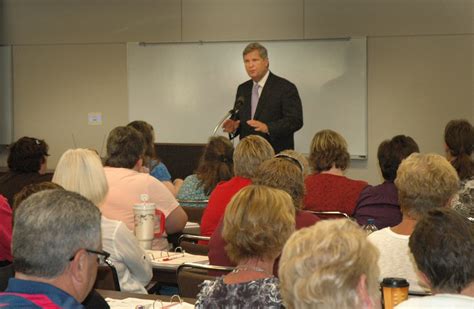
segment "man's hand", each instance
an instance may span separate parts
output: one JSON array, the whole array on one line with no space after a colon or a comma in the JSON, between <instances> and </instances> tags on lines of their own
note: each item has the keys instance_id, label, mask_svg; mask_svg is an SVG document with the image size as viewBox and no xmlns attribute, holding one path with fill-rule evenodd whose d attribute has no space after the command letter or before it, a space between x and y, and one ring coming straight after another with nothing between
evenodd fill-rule
<instances>
[{"instance_id":1,"label":"man's hand","mask_svg":"<svg viewBox=\"0 0 474 309\"><path fill-rule=\"evenodd\" d=\"M267 134L269 133L268 128L268 127L265 123L255 120L248 120L247 123L249 126L253 127L255 131L261 132Z\"/></svg>"},{"instance_id":2,"label":"man's hand","mask_svg":"<svg viewBox=\"0 0 474 309\"><path fill-rule=\"evenodd\" d=\"M238 120L227 119L223 124L222 127L224 132L231 133L235 132L238 128L240 124L240 121Z\"/></svg>"}]
</instances>

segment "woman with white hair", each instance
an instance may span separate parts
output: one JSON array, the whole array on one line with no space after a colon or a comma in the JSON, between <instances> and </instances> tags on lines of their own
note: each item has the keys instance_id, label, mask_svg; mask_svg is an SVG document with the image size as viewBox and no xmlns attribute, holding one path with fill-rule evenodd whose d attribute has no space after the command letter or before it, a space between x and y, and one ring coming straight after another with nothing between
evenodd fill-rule
<instances>
[{"instance_id":1,"label":"woman with white hair","mask_svg":"<svg viewBox=\"0 0 474 309\"><path fill-rule=\"evenodd\" d=\"M365 233L356 223L346 219L320 221L314 225L295 232L289 239L285 245L281 256L279 270L281 293L286 308L336 308L340 309L349 308L353 309L358 308L380 308L380 295L378 283L379 270L377 266L378 250L368 241Z\"/></svg>"},{"instance_id":2,"label":"woman with white hair","mask_svg":"<svg viewBox=\"0 0 474 309\"><path fill-rule=\"evenodd\" d=\"M120 285L122 291L138 293L147 293L145 287L152 278L152 267L146 252L139 246L135 236L131 233L123 222L109 219L102 215L101 224L103 249L111 254L110 259L116 268L119 279ZM99 209L108 191L108 186L101 161L96 152L86 149L69 149L61 157L56 168L52 181L62 186L67 190L77 192L92 201Z\"/></svg>"}]
</instances>

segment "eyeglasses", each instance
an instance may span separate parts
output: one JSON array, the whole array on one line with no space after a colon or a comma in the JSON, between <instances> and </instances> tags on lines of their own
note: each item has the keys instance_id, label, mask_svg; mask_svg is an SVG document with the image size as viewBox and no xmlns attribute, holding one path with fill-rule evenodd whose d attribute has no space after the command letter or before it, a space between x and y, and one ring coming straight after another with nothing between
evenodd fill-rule
<instances>
[{"instance_id":1,"label":"eyeglasses","mask_svg":"<svg viewBox=\"0 0 474 309\"><path fill-rule=\"evenodd\" d=\"M108 258L110 257L110 253L107 252L102 250L103 251L99 251L88 249L84 249L87 253L94 254L98 255L97 256L97 260L99 264L107 264L109 263ZM72 261L77 253L77 252L68 260L71 261Z\"/></svg>"}]
</instances>

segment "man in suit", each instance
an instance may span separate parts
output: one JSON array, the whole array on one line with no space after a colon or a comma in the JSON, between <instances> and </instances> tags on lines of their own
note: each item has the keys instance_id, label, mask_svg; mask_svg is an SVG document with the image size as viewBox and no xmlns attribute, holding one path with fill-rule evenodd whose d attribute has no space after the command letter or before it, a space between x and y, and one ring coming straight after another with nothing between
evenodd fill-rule
<instances>
[{"instance_id":1,"label":"man in suit","mask_svg":"<svg viewBox=\"0 0 474 309\"><path fill-rule=\"evenodd\" d=\"M254 134L260 135L269 141L276 153L286 149L294 149L294 133L303 126L302 104L296 86L287 80L272 74L269 70L269 62L266 48L258 43L251 43L243 50L243 58L246 71L251 79L238 87L236 97L237 99L242 98L244 102L235 118L226 120L223 125L224 131L230 133L232 138L240 135L241 139L249 135Z\"/></svg>"}]
</instances>

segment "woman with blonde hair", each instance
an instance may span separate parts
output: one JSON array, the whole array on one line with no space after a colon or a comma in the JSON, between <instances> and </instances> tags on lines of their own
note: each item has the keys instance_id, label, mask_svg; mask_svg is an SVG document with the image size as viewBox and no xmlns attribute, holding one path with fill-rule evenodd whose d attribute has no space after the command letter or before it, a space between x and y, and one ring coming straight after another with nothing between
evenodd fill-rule
<instances>
[{"instance_id":1,"label":"woman with blonde hair","mask_svg":"<svg viewBox=\"0 0 474 309\"><path fill-rule=\"evenodd\" d=\"M294 230L295 220L295 211L290 197L286 192L264 186L250 185L240 190L232 199L225 211L224 220L223 237L227 244L225 248L229 256L237 265L234 271L214 281L205 281L202 285L201 290L197 297L196 308L221 308L225 307L240 308L273 308L281 306L281 299L279 291L279 280L273 276L272 271L275 258L279 255L284 244Z\"/></svg>"},{"instance_id":2,"label":"woman with blonde hair","mask_svg":"<svg viewBox=\"0 0 474 309\"><path fill-rule=\"evenodd\" d=\"M297 308L332 308L345 309L380 308L380 295L378 283L379 272L377 262L379 254L377 249L368 241L364 232L356 223L346 219L322 221L312 227L304 228L294 233L284 246L280 261L279 271L281 284L281 291L285 307L290 309Z\"/></svg>"},{"instance_id":3,"label":"woman with blonde hair","mask_svg":"<svg viewBox=\"0 0 474 309\"><path fill-rule=\"evenodd\" d=\"M135 237L128 229L125 224L119 221L108 219L102 215L101 224L103 249L111 254L110 259L116 268L119 279L120 285L122 291L138 293L147 293L145 287L152 278L152 269L150 261L146 253L139 245ZM67 190L79 193L90 200L100 208L108 191L108 186L107 181L102 164L99 157L96 152L86 149L69 149L61 157L56 168L52 181L62 186Z\"/></svg>"},{"instance_id":4,"label":"woman with blonde hair","mask_svg":"<svg viewBox=\"0 0 474 309\"><path fill-rule=\"evenodd\" d=\"M369 183L359 180L353 180L344 176L344 171L348 168L350 161L350 156L347 149L347 141L338 133L331 130L323 130L316 133L312 141L309 160L314 173L310 175L305 179L306 193L304 201L305 209L317 211L339 211L352 216L355 209L357 200L361 192Z\"/></svg>"}]
</instances>

